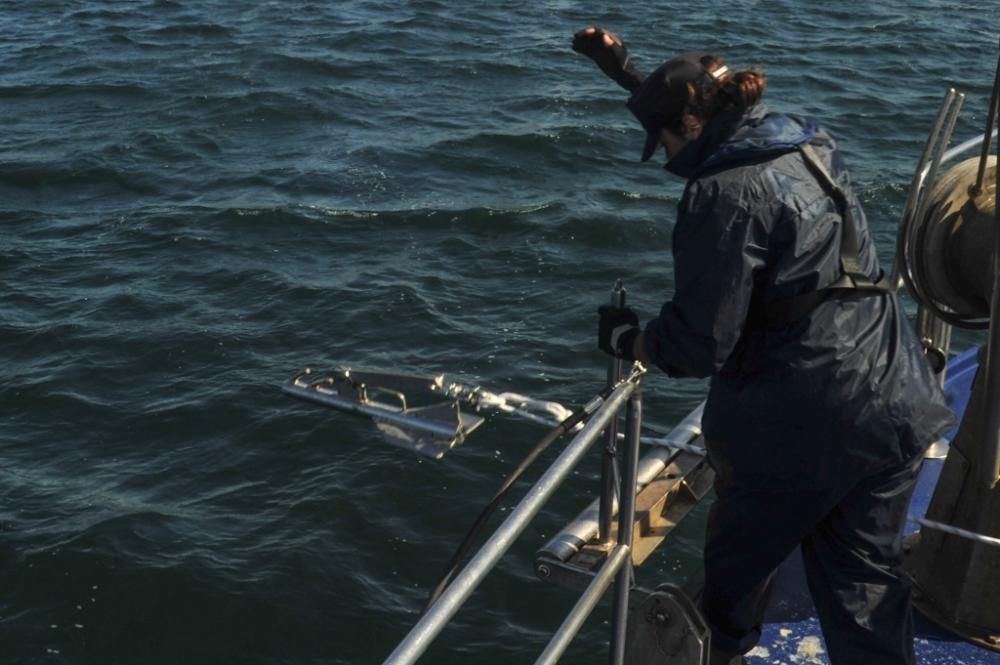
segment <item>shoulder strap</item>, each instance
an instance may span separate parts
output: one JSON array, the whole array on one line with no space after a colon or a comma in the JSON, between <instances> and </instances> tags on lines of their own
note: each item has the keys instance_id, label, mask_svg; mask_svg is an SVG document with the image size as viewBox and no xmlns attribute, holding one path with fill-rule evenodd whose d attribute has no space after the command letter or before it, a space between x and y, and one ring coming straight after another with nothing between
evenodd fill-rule
<instances>
[{"instance_id":1,"label":"shoulder strap","mask_svg":"<svg viewBox=\"0 0 1000 665\"><path fill-rule=\"evenodd\" d=\"M847 277L856 285L872 285L871 281L861 268L860 263L857 229L849 201L845 192L836 182L824 165L813 147L807 143L798 146L799 151L808 167L824 190L835 202L842 219L842 224L840 250L840 263L843 276Z\"/></svg>"},{"instance_id":2,"label":"shoulder strap","mask_svg":"<svg viewBox=\"0 0 1000 665\"><path fill-rule=\"evenodd\" d=\"M833 178L812 146L807 143L796 146L807 166L825 192L834 200L842 220L841 228L840 259L841 277L833 283L817 290L768 304L764 308L767 327L775 327L788 324L804 316L834 293L846 290L859 290L877 293L892 293L888 278L883 273L874 283L861 268L857 229L848 196Z\"/></svg>"}]
</instances>

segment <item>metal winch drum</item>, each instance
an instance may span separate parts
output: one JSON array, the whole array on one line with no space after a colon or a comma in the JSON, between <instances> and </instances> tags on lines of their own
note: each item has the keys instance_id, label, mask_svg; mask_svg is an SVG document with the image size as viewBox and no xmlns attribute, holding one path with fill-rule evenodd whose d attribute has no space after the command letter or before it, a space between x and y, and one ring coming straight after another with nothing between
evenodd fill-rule
<instances>
[{"instance_id":1,"label":"metal winch drum","mask_svg":"<svg viewBox=\"0 0 1000 665\"><path fill-rule=\"evenodd\" d=\"M953 314L956 325L975 328L984 327L971 322L988 318L990 314L990 299L994 281L993 256L996 228L996 156L989 156L984 179L980 175L981 159L976 156L958 164L937 180L928 194L924 216L916 222L915 236L916 241L911 250L911 263L915 285L932 304ZM977 179L982 184L976 192Z\"/></svg>"}]
</instances>

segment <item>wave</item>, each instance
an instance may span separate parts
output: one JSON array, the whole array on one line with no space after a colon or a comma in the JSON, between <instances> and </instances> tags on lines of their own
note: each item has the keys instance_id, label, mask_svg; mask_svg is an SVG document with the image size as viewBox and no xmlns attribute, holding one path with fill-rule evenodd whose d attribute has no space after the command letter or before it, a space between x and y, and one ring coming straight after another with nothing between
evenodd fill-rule
<instances>
[{"instance_id":1,"label":"wave","mask_svg":"<svg viewBox=\"0 0 1000 665\"><path fill-rule=\"evenodd\" d=\"M231 37L237 34L233 29L225 26L213 23L196 22L192 23L175 24L146 29L144 33L157 36L175 37L182 36L189 36L214 38Z\"/></svg>"},{"instance_id":2,"label":"wave","mask_svg":"<svg viewBox=\"0 0 1000 665\"><path fill-rule=\"evenodd\" d=\"M313 78L332 84L342 80L361 79L368 79L371 62L366 60L353 61L340 57L333 57L328 53L318 54L313 57L281 52L266 54L255 66L259 70L265 70L272 74L283 73L296 79Z\"/></svg>"},{"instance_id":3,"label":"wave","mask_svg":"<svg viewBox=\"0 0 1000 665\"><path fill-rule=\"evenodd\" d=\"M22 190L27 194L34 195L46 187L59 189L64 195L71 190L86 191L88 196L99 197L101 191L115 190L120 194L128 193L148 195L157 195L161 190L162 184L148 174L135 173L122 165L113 166L107 162L89 159L83 159L62 163L55 163L51 161L33 162L9 162L0 173L0 186Z\"/></svg>"},{"instance_id":4,"label":"wave","mask_svg":"<svg viewBox=\"0 0 1000 665\"><path fill-rule=\"evenodd\" d=\"M45 99L63 97L69 97L78 98L82 96L93 96L105 98L124 98L129 99L144 98L151 92L147 86L133 83L103 83L99 82L79 83L70 83L29 84L20 84L0 86L0 98L13 100L20 99Z\"/></svg>"}]
</instances>

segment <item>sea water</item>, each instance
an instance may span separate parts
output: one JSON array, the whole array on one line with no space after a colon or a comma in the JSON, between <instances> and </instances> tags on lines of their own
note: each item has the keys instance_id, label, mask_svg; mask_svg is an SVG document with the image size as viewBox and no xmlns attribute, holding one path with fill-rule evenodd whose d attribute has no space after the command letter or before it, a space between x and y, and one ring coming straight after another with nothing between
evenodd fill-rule
<instances>
[{"instance_id":1,"label":"sea water","mask_svg":"<svg viewBox=\"0 0 1000 665\"><path fill-rule=\"evenodd\" d=\"M676 52L698 48L722 54L733 69L761 65L771 78L765 99L772 109L814 117L839 140L886 265L892 260L894 231L923 142L948 85L970 94L958 135L981 129L996 56L996 1L654 3L377 0L314 2L7 0L0 2L0 557L0 664L127 665L378 663L406 633L460 538L495 488L544 431L534 425L497 415L442 461L425 460L385 444L368 421L291 400L279 387L298 368L348 365L450 375L465 383L576 405L587 401L604 383L606 359L595 347L596 310L618 277L645 321L672 291L671 230L682 183L639 157L643 134L624 108L624 93L569 47L572 32L593 23L618 31L646 72ZM532 552L595 495L599 459L591 455L422 660L428 663L531 663L574 602L574 593L535 581ZM653 374L645 382L647 420L668 427L701 401L706 384ZM697 513L671 549L639 571L645 584L677 580L697 566L702 521ZM599 608L575 643L566 662L604 663L609 611ZM500 512L506 514L528 485L520 484Z\"/></svg>"}]
</instances>

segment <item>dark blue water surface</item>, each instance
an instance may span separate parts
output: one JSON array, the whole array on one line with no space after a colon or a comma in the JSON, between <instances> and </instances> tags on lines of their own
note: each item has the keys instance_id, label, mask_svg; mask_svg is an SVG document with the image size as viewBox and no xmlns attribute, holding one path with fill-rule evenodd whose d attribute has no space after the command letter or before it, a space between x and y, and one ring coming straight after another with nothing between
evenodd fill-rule
<instances>
[{"instance_id":1,"label":"dark blue water surface","mask_svg":"<svg viewBox=\"0 0 1000 665\"><path fill-rule=\"evenodd\" d=\"M572 31L593 22L619 30L647 71L673 53L699 47L723 53L734 68L760 64L768 71L771 108L815 116L840 139L888 264L895 225L928 128L949 84L970 94L959 136L980 127L996 55L996 0L832 3L779 2L639 3L387 0L293 2L0 0L0 358L0 664L379 663L413 624L426 594L481 505L543 431L533 425L497 416L442 462L425 461L383 443L368 422L293 401L280 393L281 382L302 366L364 365L451 374L466 382L577 405L599 390L605 361L594 348L595 309L621 275L639 312L654 313L671 289L670 232L680 187L654 163L637 163L643 136L623 108L623 93L568 47ZM531 663L574 600L572 593L535 582L530 563L535 548L594 494L593 459L536 522L421 662ZM649 378L647 416L669 425L700 401L705 385ZM673 579L696 561L700 526L686 525L679 551L652 560L647 580ZM608 612L600 609L567 658L604 663Z\"/></svg>"}]
</instances>

